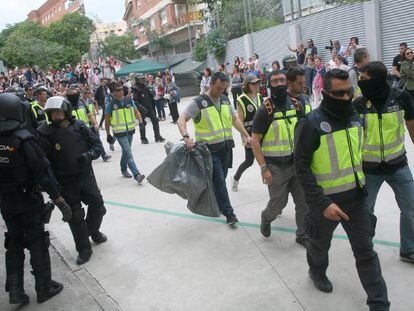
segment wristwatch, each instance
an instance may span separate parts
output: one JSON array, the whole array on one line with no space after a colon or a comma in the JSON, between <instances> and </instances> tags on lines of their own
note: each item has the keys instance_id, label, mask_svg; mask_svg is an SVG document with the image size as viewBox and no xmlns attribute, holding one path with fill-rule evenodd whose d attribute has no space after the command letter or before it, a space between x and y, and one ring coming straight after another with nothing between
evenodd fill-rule
<instances>
[{"instance_id":1,"label":"wristwatch","mask_svg":"<svg viewBox=\"0 0 414 311\"><path fill-rule=\"evenodd\" d=\"M183 139L188 138L189 139L190 138L189 134L185 134L184 136L183 134Z\"/></svg>"},{"instance_id":2,"label":"wristwatch","mask_svg":"<svg viewBox=\"0 0 414 311\"><path fill-rule=\"evenodd\" d=\"M267 164L264 164L260 166L261 171L262 175L266 170L267 172L268 168Z\"/></svg>"}]
</instances>

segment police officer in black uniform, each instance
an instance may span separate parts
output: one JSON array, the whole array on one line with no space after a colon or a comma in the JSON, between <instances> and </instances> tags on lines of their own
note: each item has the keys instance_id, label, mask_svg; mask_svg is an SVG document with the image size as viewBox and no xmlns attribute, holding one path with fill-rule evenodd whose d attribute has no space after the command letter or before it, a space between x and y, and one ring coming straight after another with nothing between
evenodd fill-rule
<instances>
[{"instance_id":1,"label":"police officer in black uniform","mask_svg":"<svg viewBox=\"0 0 414 311\"><path fill-rule=\"evenodd\" d=\"M154 99L153 96L148 88L145 83L145 76L141 75L135 78L135 85L131 88L133 96L133 99L137 107L141 114L144 121L144 125L146 125L145 118L148 117L150 118L152 123L156 143L157 142L163 142L166 140L160 135L159 120L156 116L154 109L153 103ZM140 127L140 131L141 141L144 144L148 144L148 140L146 137L146 131L145 127Z\"/></svg>"},{"instance_id":2,"label":"police officer in black uniform","mask_svg":"<svg viewBox=\"0 0 414 311\"><path fill-rule=\"evenodd\" d=\"M72 218L69 225L73 235L77 251L79 252L76 262L80 265L88 261L93 253L89 239L89 235L96 244L106 242L107 237L99 231L103 217L106 212L101 194L96 182L91 162L100 157L100 150L99 141L84 122L73 117L71 104L65 98L57 96L48 99L45 110L52 124L42 124L38 129L40 137L39 142L51 163L58 181L62 187L62 194L72 209ZM85 220L85 213L82 207L82 202L88 205L88 212Z\"/></svg>"},{"instance_id":3,"label":"police officer in black uniform","mask_svg":"<svg viewBox=\"0 0 414 311\"><path fill-rule=\"evenodd\" d=\"M37 301L41 303L56 295L63 289L63 285L51 279L50 258L48 248L50 243L48 231L44 231L44 212L43 197L38 190L37 183L48 193L50 197L62 212L64 221L69 221L71 217L71 210L58 191L56 179L50 173L50 165L41 149L36 145L34 137L26 128L27 108L15 94L6 93L0 95L0 209L7 228L5 236L6 260L6 289L9 293L9 300L11 304L29 303L29 297L25 294L23 285L24 275L24 248L28 247L31 257L30 261L35 279L35 287L37 294Z\"/></svg>"}]
</instances>

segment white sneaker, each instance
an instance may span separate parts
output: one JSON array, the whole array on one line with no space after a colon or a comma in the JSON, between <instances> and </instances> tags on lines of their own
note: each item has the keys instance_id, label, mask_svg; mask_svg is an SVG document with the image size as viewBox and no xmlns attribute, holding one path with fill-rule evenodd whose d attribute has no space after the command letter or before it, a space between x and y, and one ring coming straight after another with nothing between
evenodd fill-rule
<instances>
[{"instance_id":1,"label":"white sneaker","mask_svg":"<svg viewBox=\"0 0 414 311\"><path fill-rule=\"evenodd\" d=\"M232 191L236 191L234 192L238 191L238 189L239 181L235 180L235 179L233 176L232 183Z\"/></svg>"}]
</instances>

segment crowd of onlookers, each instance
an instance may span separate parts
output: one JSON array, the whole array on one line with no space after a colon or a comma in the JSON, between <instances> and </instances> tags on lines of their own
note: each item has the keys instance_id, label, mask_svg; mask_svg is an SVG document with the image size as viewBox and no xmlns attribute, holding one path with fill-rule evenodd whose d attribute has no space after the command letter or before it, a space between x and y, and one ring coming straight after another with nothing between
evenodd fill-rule
<instances>
[{"instance_id":1,"label":"crowd of onlookers","mask_svg":"<svg viewBox=\"0 0 414 311\"><path fill-rule=\"evenodd\" d=\"M243 57L236 56L230 70L224 64L219 66L218 70L227 73L230 79L230 85L229 89L232 95L235 106L237 98L242 92L243 77L249 74L253 74L262 81L260 91L264 97L268 95L266 93L267 73L273 70L286 70L289 63L293 60L296 65L304 69L306 73L306 84L305 93L311 97L312 106L318 106L322 98L321 93L323 86L323 76L329 71L333 69L341 69L349 72L351 77L357 82L358 78L358 68L355 64L354 60L365 59L369 58L367 49L363 48L360 43L358 37L352 37L347 46L342 45L338 40L331 41L329 45L324 47L327 51L330 59L325 63L320 55L312 39L308 40L306 46L302 42L295 48L288 46L288 49L295 54L286 56L281 62L274 60L271 65L260 62L259 55L255 53L245 61ZM414 95L414 81L413 52L405 43L400 44L400 53L394 60L390 76L390 80L395 86L406 89ZM210 68L206 68L203 73L202 79L200 85L200 94L207 92L212 71Z\"/></svg>"}]
</instances>

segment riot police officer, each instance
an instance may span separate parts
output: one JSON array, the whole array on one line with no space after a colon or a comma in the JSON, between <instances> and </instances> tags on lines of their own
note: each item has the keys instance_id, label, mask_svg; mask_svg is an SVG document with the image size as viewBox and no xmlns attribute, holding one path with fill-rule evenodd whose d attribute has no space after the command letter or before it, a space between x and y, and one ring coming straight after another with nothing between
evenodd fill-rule
<instances>
[{"instance_id":1,"label":"riot police officer","mask_svg":"<svg viewBox=\"0 0 414 311\"><path fill-rule=\"evenodd\" d=\"M62 195L71 207L72 213L72 218L69 223L79 255L76 260L77 264L81 265L89 260L92 254L91 244L89 240L89 235L95 243L102 243L107 240L106 236L99 231L103 217L106 212L101 194L98 188L91 163L100 156L100 149L98 140L83 121L75 119L72 115L72 106L65 98L57 96L48 99L45 109L51 123L41 125L38 130L40 136L39 142L51 163L58 181L62 188ZM88 205L88 212L85 220L85 213L82 207L82 202Z\"/></svg>"},{"instance_id":2,"label":"riot police officer","mask_svg":"<svg viewBox=\"0 0 414 311\"><path fill-rule=\"evenodd\" d=\"M141 114L144 121L144 125L146 125L145 119L147 116L151 120L153 128L155 140L157 142L163 142L166 140L160 135L159 120L156 116L153 103L154 99L149 89L145 83L145 76L141 75L135 78L135 85L131 88L133 96L133 99L138 109ZM148 144L148 140L146 136L146 131L145 126L140 128L141 143Z\"/></svg>"},{"instance_id":3,"label":"riot police officer","mask_svg":"<svg viewBox=\"0 0 414 311\"><path fill-rule=\"evenodd\" d=\"M71 217L71 210L58 191L56 181L50 173L50 166L42 151L36 144L33 135L25 128L28 110L17 96L12 93L0 94L0 209L7 228L5 236L6 260L6 289L9 293L9 300L11 304L28 303L30 298L25 294L23 285L24 275L24 249L26 245L29 250L31 257L31 263L35 280L35 287L37 294L37 301L41 303L56 295L63 289L63 285L51 279L50 258L48 248L50 243L48 231L44 231L43 210L43 197L39 192L36 184L40 184L50 197L59 207L64 215L63 220L68 222Z\"/></svg>"}]
</instances>

